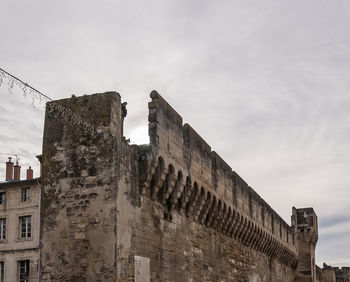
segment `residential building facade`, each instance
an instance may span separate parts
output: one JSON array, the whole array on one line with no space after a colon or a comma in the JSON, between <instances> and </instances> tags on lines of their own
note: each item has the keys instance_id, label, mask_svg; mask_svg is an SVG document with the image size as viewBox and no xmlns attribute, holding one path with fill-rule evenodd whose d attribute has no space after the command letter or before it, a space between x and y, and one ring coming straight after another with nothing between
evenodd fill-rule
<instances>
[{"instance_id":1,"label":"residential building facade","mask_svg":"<svg viewBox=\"0 0 350 282\"><path fill-rule=\"evenodd\" d=\"M39 258L39 214L40 192L39 178L32 178L33 173L31 169L27 170L27 180L20 180L20 167L17 163L14 167L10 158L6 165L6 182L0 183L0 282L25 282L38 280ZM12 167L17 173L12 172Z\"/></svg>"}]
</instances>

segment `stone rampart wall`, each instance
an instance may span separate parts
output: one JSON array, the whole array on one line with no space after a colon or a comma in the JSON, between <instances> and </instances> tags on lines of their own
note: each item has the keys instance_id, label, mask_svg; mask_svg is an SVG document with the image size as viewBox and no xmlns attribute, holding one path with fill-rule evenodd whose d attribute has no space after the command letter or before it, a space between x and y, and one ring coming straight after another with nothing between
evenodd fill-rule
<instances>
[{"instance_id":1,"label":"stone rampart wall","mask_svg":"<svg viewBox=\"0 0 350 282\"><path fill-rule=\"evenodd\" d=\"M122 137L122 114L120 96L115 92L57 101L50 103L46 114L43 146L41 220L41 276L43 281L134 281L136 264L134 258L140 258L139 262L149 261L151 281L268 281L279 282L294 281L297 257L292 228L281 219L260 196L233 171L189 125L183 125L182 119L158 93L152 92L149 107L149 130L151 143L147 145L129 145ZM91 124L87 127L75 122L74 113ZM56 110L61 111L60 105L69 110L62 118L57 118ZM147 265L143 265L143 271L148 274Z\"/></svg>"},{"instance_id":2,"label":"stone rampart wall","mask_svg":"<svg viewBox=\"0 0 350 282\"><path fill-rule=\"evenodd\" d=\"M154 90L151 94L152 100L149 104L149 131L152 150L154 154L150 161L148 181L145 181L143 190L151 189L150 194L151 199L158 200L165 205L167 201L171 202L171 208L178 202L186 211L187 215L202 224L209 225L223 233L232 236L236 236L246 244L254 247L255 241L261 243L265 253L292 264L296 263L296 249L293 229L215 152L211 148L189 124L182 125L182 117Z\"/></svg>"},{"instance_id":3,"label":"stone rampart wall","mask_svg":"<svg viewBox=\"0 0 350 282\"><path fill-rule=\"evenodd\" d=\"M189 217L185 216L185 210L172 212L171 222L164 214L165 208L160 202L151 200L148 196L143 196L140 209L133 209L132 216L131 246L129 262L132 262L135 255L150 258L150 274L151 281L160 281L167 282L182 281L186 282L213 281L242 281L253 282L257 281L274 282L292 282L294 278L293 268L286 264L265 254L259 249L253 249L250 244L245 245L225 234L201 224ZM124 274L125 280L133 281L132 267L129 267L128 275Z\"/></svg>"},{"instance_id":4,"label":"stone rampart wall","mask_svg":"<svg viewBox=\"0 0 350 282\"><path fill-rule=\"evenodd\" d=\"M318 278L317 282L350 282L350 267L333 267L324 263L322 270L321 268L317 268L318 275L317 279Z\"/></svg>"}]
</instances>

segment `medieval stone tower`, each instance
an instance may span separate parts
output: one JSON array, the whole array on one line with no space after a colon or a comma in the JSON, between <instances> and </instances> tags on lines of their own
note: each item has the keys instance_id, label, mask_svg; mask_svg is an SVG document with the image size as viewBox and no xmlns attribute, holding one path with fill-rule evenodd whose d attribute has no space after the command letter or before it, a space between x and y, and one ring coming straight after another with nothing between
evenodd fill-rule
<instances>
[{"instance_id":1,"label":"medieval stone tower","mask_svg":"<svg viewBox=\"0 0 350 282\"><path fill-rule=\"evenodd\" d=\"M297 268L299 273L303 278L302 281L316 282L315 248L318 238L318 234L317 217L313 209L311 208L295 209L293 206L292 217L292 225L294 229L297 239L298 260L299 260Z\"/></svg>"},{"instance_id":2,"label":"medieval stone tower","mask_svg":"<svg viewBox=\"0 0 350 282\"><path fill-rule=\"evenodd\" d=\"M122 111L120 97L117 93L111 92L100 95L94 95L68 99L47 104L43 145L42 182L43 189L41 211L41 245L42 277L44 281L108 281L117 276L117 258L118 254L117 237L117 230L120 232L126 228L117 228L117 210L118 190L123 189L121 185L130 185L132 181L126 179L131 171L128 161L130 155L131 147L121 141L122 123ZM121 178L123 183L118 183Z\"/></svg>"}]
</instances>

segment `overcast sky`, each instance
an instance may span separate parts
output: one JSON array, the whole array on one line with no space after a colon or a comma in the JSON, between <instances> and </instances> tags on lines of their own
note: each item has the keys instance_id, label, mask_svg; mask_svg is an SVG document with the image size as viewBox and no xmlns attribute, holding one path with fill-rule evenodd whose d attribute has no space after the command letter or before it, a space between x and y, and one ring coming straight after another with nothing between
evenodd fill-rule
<instances>
[{"instance_id":1,"label":"overcast sky","mask_svg":"<svg viewBox=\"0 0 350 282\"><path fill-rule=\"evenodd\" d=\"M128 104L128 115L126 121L126 134L135 143L148 143L147 128L147 104L151 90L156 89L209 144L290 224L291 207L314 207L319 219L319 240L317 248L317 263L350 266L350 56L350 1L301 0L287 1L268 0L214 1L181 0L137 1L63 1L24 1L0 0L0 67L14 74L54 99L112 90L118 91ZM3 181L7 153L19 155L24 168L31 164L38 174L38 165L34 156L41 153L43 121L43 107L37 101L34 109L30 97L24 98L20 91L9 92L5 82L0 88L0 154L1 165L0 177Z\"/></svg>"}]
</instances>

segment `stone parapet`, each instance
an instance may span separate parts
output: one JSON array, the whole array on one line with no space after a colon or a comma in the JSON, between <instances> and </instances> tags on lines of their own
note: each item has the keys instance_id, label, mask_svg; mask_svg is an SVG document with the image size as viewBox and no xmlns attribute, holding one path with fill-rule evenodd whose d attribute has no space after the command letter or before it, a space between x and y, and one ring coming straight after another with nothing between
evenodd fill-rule
<instances>
[{"instance_id":1,"label":"stone parapet","mask_svg":"<svg viewBox=\"0 0 350 282\"><path fill-rule=\"evenodd\" d=\"M255 246L255 242L265 242L266 246L256 246L271 255L279 257L279 253L296 258L296 247L293 229L224 161L189 124L182 124L182 118L156 91L152 91L151 96L152 100L149 104L149 132L151 144L152 156L148 161L149 165L148 177L142 185L151 192L150 197L154 200L158 197L164 204L168 199L172 203L171 208L177 206L179 212L187 215L205 225L215 228L248 244ZM179 188L177 182L186 183ZM172 186L168 185L170 179L177 179L171 182ZM296 264L296 259L291 261ZM281 253L276 249L282 249Z\"/></svg>"},{"instance_id":2,"label":"stone parapet","mask_svg":"<svg viewBox=\"0 0 350 282\"><path fill-rule=\"evenodd\" d=\"M259 251L290 266L295 267L297 263L297 256L296 251L278 237L267 230L258 222L256 222L246 215L242 213L230 203L211 188L206 186L199 186L197 181L193 181L190 176L184 176L182 171L175 171L173 164L166 164L163 158L159 157L156 166L150 168L147 180L141 184L143 188L143 195L162 204L165 211L165 217L171 221L174 212L181 214L206 228L211 228L219 232L240 242L244 245Z\"/></svg>"}]
</instances>

